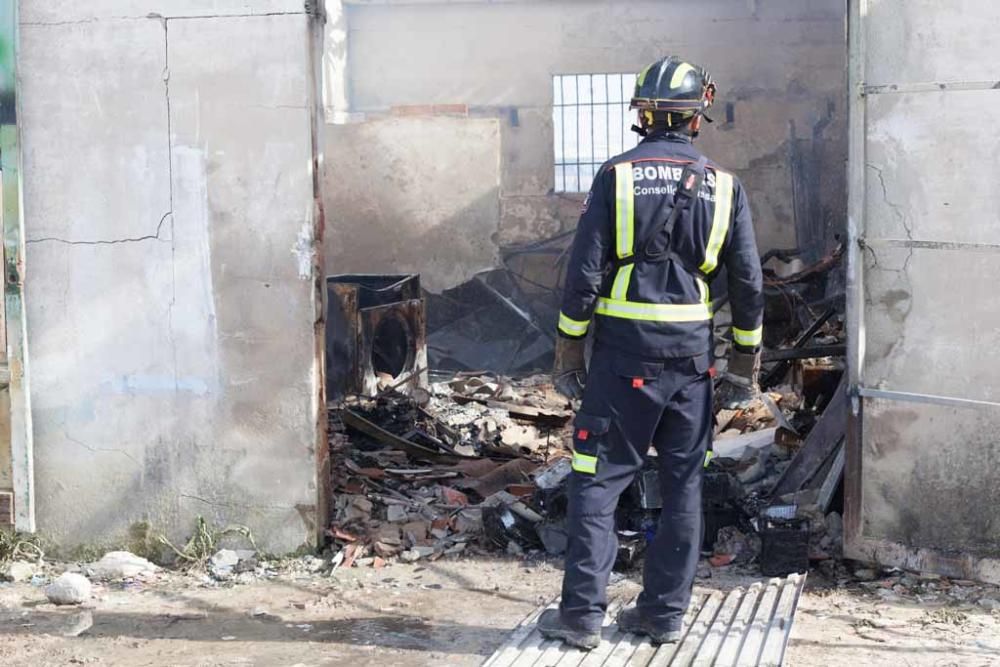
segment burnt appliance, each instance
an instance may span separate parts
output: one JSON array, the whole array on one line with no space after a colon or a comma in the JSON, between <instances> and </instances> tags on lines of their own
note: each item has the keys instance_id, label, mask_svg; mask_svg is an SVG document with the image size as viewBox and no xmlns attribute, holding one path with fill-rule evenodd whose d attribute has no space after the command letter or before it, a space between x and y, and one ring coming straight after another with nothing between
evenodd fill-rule
<instances>
[{"instance_id":1,"label":"burnt appliance","mask_svg":"<svg viewBox=\"0 0 1000 667\"><path fill-rule=\"evenodd\" d=\"M379 390L379 380L391 384L402 381L397 390L404 392L427 385L427 362L425 305L420 288L419 275L369 274L346 274L327 277L326 284L326 373L327 395L330 400L337 400L348 394L375 395Z\"/></svg>"}]
</instances>

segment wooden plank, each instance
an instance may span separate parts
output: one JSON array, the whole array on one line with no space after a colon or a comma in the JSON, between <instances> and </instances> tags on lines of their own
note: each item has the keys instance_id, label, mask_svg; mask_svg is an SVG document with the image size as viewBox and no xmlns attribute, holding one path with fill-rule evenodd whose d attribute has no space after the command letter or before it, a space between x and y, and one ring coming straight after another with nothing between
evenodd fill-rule
<instances>
[{"instance_id":1,"label":"wooden plank","mask_svg":"<svg viewBox=\"0 0 1000 667\"><path fill-rule=\"evenodd\" d=\"M534 610L516 627L514 631L504 644L484 663L482 667L508 667L516 658L519 646L535 629L535 625L542 612L554 604L553 601L549 606Z\"/></svg>"},{"instance_id":2,"label":"wooden plank","mask_svg":"<svg viewBox=\"0 0 1000 667\"><path fill-rule=\"evenodd\" d=\"M761 597L748 629L736 664L740 666L752 666L756 665L761 652L777 599L783 583L783 579L773 578L769 582Z\"/></svg>"},{"instance_id":3,"label":"wooden plank","mask_svg":"<svg viewBox=\"0 0 1000 667\"><path fill-rule=\"evenodd\" d=\"M749 586L744 594L730 627L729 631L720 649L716 662L716 667L735 667L745 635L764 587L760 582L755 582Z\"/></svg>"},{"instance_id":4,"label":"wooden plank","mask_svg":"<svg viewBox=\"0 0 1000 667\"><path fill-rule=\"evenodd\" d=\"M779 480L771 494L774 498L800 490L818 471L831 455L836 447L844 440L847 424L847 414L846 375L841 382L822 415L807 437L801 448Z\"/></svg>"},{"instance_id":5,"label":"wooden plank","mask_svg":"<svg viewBox=\"0 0 1000 667\"><path fill-rule=\"evenodd\" d=\"M715 659L730 628L731 623L737 611L744 594L743 588L738 588L729 592L707 633L693 662L694 667L711 667L714 663Z\"/></svg>"},{"instance_id":6,"label":"wooden plank","mask_svg":"<svg viewBox=\"0 0 1000 667\"><path fill-rule=\"evenodd\" d=\"M689 667L692 663L698 651L722 604L724 597L721 591L715 591L706 600L686 635L682 640L672 661L667 664Z\"/></svg>"},{"instance_id":7,"label":"wooden plank","mask_svg":"<svg viewBox=\"0 0 1000 667\"><path fill-rule=\"evenodd\" d=\"M423 459L443 463L455 463L463 459L470 459L479 458L456 454L447 454L404 439L383 429L359 414L349 409L343 409L341 416L345 425L391 447L404 451L417 459Z\"/></svg>"},{"instance_id":8,"label":"wooden plank","mask_svg":"<svg viewBox=\"0 0 1000 667\"><path fill-rule=\"evenodd\" d=\"M792 574L786 580L777 603L774 615L768 628L761 656L758 664L762 667L780 667L790 633L795 610L805 579L805 575Z\"/></svg>"},{"instance_id":9,"label":"wooden plank","mask_svg":"<svg viewBox=\"0 0 1000 667\"><path fill-rule=\"evenodd\" d=\"M694 623L696 617L710 596L703 593L697 593L692 596L692 599L683 621L682 628L682 638L680 642L671 644L665 644L658 647L648 664L648 667L663 667L672 664L673 659L684 642Z\"/></svg>"},{"instance_id":10,"label":"wooden plank","mask_svg":"<svg viewBox=\"0 0 1000 667\"><path fill-rule=\"evenodd\" d=\"M817 495L817 506L825 513L828 511L834 495L843 477L845 466L845 447L842 443L838 448L830 469Z\"/></svg>"}]
</instances>

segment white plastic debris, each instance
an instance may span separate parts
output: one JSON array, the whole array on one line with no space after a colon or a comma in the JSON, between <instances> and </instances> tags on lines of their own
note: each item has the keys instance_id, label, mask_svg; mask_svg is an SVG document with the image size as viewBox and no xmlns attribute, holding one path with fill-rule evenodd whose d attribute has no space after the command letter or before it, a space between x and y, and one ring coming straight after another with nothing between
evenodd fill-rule
<instances>
[{"instance_id":1,"label":"white plastic debris","mask_svg":"<svg viewBox=\"0 0 1000 667\"><path fill-rule=\"evenodd\" d=\"M45 593L50 602L57 605L73 605L80 604L89 599L91 592L91 583L85 576L75 573L64 573L45 588Z\"/></svg>"}]
</instances>

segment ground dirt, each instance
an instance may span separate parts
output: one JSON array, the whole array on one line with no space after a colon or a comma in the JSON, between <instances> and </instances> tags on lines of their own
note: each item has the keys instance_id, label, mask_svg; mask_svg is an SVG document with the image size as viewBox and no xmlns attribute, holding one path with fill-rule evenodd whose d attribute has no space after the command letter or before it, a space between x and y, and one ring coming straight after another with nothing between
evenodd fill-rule
<instances>
[{"instance_id":1,"label":"ground dirt","mask_svg":"<svg viewBox=\"0 0 1000 667\"><path fill-rule=\"evenodd\" d=\"M39 667L61 665L280 666L359 665L480 665L530 611L558 594L561 573L558 562L535 562L497 558L462 559L339 570L333 575L294 572L244 585L219 585L194 576L163 572L150 581L95 586L94 599L82 608L57 608L47 602L41 588L26 583L0 586L0 665ZM801 602L785 664L796 666L929 665L1000 665L1000 612L986 610L974 602L889 602L859 587L829 588L815 575ZM698 582L705 589L746 585L755 578L722 570Z\"/></svg>"}]
</instances>

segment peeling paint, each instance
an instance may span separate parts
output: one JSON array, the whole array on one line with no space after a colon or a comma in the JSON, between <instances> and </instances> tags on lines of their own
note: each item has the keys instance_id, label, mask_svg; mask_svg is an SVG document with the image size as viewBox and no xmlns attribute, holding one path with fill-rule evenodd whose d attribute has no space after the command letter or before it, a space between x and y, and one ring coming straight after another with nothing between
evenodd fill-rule
<instances>
[{"instance_id":1,"label":"peeling paint","mask_svg":"<svg viewBox=\"0 0 1000 667\"><path fill-rule=\"evenodd\" d=\"M312 280L313 276L313 264L316 259L316 249L314 244L313 231L313 224L311 220L306 220L300 229L294 246L292 247L291 252L296 259L298 276L300 280Z\"/></svg>"}]
</instances>

